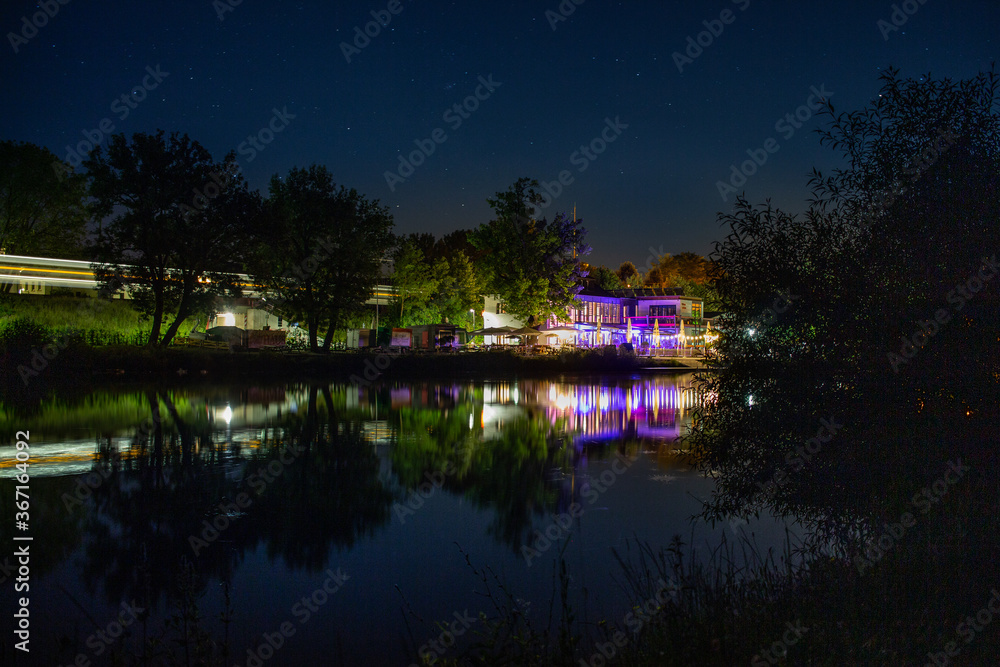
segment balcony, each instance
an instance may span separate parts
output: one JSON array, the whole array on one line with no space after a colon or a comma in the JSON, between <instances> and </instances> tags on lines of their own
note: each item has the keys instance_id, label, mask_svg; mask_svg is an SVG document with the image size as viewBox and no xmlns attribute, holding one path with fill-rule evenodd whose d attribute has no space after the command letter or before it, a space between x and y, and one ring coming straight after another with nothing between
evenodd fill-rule
<instances>
[{"instance_id":1,"label":"balcony","mask_svg":"<svg viewBox=\"0 0 1000 667\"><path fill-rule=\"evenodd\" d=\"M660 329L668 328L679 329L680 316L674 315L651 315L649 316L636 316L626 317L626 320L631 321L633 327L642 328L652 328L656 321L659 325Z\"/></svg>"}]
</instances>

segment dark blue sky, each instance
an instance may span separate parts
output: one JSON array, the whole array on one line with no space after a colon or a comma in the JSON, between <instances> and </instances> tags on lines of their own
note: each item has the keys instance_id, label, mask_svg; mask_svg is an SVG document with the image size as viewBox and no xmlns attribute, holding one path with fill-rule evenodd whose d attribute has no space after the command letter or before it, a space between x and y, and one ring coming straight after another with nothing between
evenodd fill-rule
<instances>
[{"instance_id":1,"label":"dark blue sky","mask_svg":"<svg viewBox=\"0 0 1000 667\"><path fill-rule=\"evenodd\" d=\"M62 6L30 39L22 40L23 20L48 3L8 1L0 12L0 88L3 92L0 138L38 142L62 156L105 120L118 132L181 131L202 143L218 158L235 149L251 186L265 191L270 175L315 162L327 165L339 181L390 207L399 233L426 231L438 235L487 221L491 213L484 199L523 176L568 183L548 211L578 209L594 249L591 260L615 266L628 259L642 268L651 252L710 251L712 242L723 235L715 215L733 204L721 197L716 183L773 137L778 148L742 187L754 202L768 197L792 211L804 208L808 170L833 164L836 156L818 145L815 116L798 128L775 125L824 85L837 109L857 109L877 93L879 72L891 64L908 76L968 78L995 60L1000 4L994 1L904 3L913 11L898 31L880 31L878 21L892 22L892 2L719 0L711 2L518 1L489 3L400 0L389 14L390 2L297 2L262 0L143 2L73 0ZM680 72L672 56L725 11L722 32ZM342 45L372 20L372 10L392 20L347 62ZM402 182L387 183L386 171L399 172L399 156L417 150L416 139L435 150ZM260 152L246 140L271 124L279 130ZM452 109L478 90L480 96L459 113ZM561 5L575 10L551 27ZM602 137L592 146L602 154L576 152Z\"/></svg>"}]
</instances>

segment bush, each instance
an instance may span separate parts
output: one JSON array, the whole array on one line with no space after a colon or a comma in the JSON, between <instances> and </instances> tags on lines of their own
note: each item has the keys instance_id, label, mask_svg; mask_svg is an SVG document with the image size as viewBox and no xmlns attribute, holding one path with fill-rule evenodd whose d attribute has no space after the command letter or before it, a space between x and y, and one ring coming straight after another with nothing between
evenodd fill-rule
<instances>
[{"instance_id":1,"label":"bush","mask_svg":"<svg viewBox=\"0 0 1000 667\"><path fill-rule=\"evenodd\" d=\"M49 329L36 323L28 318L20 317L14 317L0 325L0 345L5 353L10 354L15 357L22 357L30 354L32 348L43 346L52 340L53 334Z\"/></svg>"}]
</instances>

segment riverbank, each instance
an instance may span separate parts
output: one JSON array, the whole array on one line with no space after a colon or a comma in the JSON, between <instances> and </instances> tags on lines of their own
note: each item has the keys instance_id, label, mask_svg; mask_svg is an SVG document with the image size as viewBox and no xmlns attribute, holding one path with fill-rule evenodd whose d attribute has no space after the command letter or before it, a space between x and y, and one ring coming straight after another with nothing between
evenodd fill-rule
<instances>
[{"instance_id":1,"label":"riverbank","mask_svg":"<svg viewBox=\"0 0 1000 667\"><path fill-rule=\"evenodd\" d=\"M363 384L392 378L405 379L451 378L470 379L530 377L546 377L577 374L650 372L664 370L690 371L690 366L674 359L623 356L604 350L578 350L550 356L530 357L509 352L398 354L341 351L322 354L303 352L234 352L176 347L161 349L131 346L102 346L71 345L63 349L54 344L44 348L9 352L3 356L3 391L5 395L33 392L46 387L153 382L187 383L192 382L215 382L340 380Z\"/></svg>"}]
</instances>

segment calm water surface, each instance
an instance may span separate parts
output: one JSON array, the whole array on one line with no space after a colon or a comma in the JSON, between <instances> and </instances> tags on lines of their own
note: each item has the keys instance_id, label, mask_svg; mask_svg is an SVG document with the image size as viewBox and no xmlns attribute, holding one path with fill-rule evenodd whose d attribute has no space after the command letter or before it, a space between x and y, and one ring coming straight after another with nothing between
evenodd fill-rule
<instances>
[{"instance_id":1,"label":"calm water surface","mask_svg":"<svg viewBox=\"0 0 1000 667\"><path fill-rule=\"evenodd\" d=\"M685 431L697 402L690 373L561 380L389 383L363 387L344 385L237 386L136 392L103 392L47 402L26 412L7 407L0 415L4 533L13 533L14 430L31 431L31 655L17 664L61 665L106 663L114 648L136 651L136 637L111 638L124 603L152 609L151 618L130 628L149 637L177 635L164 624L178 610L178 585L187 582L202 617L200 629L221 640L225 585L231 590L230 665L408 665L441 634L438 621L454 621L467 640L481 625L478 614L495 614L478 569L490 568L489 586L500 602L499 581L538 628L546 627L560 551L571 575L571 602L579 618L622 625L631 605L615 555L636 539L660 546L679 533L702 554L733 528L692 523L713 482L688 469L674 440ZM784 526L771 520L751 526L765 546L780 543ZM11 578L2 583L4 598L14 597ZM459 654L438 644L440 657Z\"/></svg>"}]
</instances>

